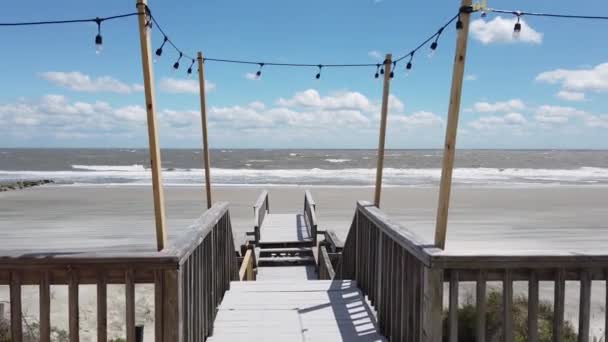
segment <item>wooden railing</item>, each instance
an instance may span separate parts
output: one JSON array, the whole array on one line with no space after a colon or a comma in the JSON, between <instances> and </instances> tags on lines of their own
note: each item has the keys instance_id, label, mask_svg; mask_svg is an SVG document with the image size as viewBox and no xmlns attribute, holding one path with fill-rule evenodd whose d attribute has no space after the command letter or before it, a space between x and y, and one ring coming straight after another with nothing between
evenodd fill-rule
<instances>
[{"instance_id":1,"label":"wooden railing","mask_svg":"<svg viewBox=\"0 0 608 342\"><path fill-rule=\"evenodd\" d=\"M268 191L264 190L259 196L255 203L253 208L254 210L254 228L255 242L258 243L260 239L260 227L261 229L266 214L269 213L269 198Z\"/></svg>"},{"instance_id":2,"label":"wooden railing","mask_svg":"<svg viewBox=\"0 0 608 342\"><path fill-rule=\"evenodd\" d=\"M252 281L256 279L254 270L256 262L255 261L255 253L253 248L247 248L243 258L241 264L239 271L239 281ZM252 245L248 245L252 247Z\"/></svg>"},{"instance_id":3,"label":"wooden railing","mask_svg":"<svg viewBox=\"0 0 608 342\"><path fill-rule=\"evenodd\" d=\"M321 242L318 247L318 274L320 280L330 280L335 278L335 273L333 265L328 252L326 242Z\"/></svg>"},{"instance_id":4,"label":"wooden railing","mask_svg":"<svg viewBox=\"0 0 608 342\"><path fill-rule=\"evenodd\" d=\"M0 259L0 285L10 285L11 342L23 342L21 286L26 285L38 285L40 295L40 314L39 319L40 341L50 342L51 327L50 312L51 298L50 285L68 285L69 341L76 342L80 341L79 320L79 285L92 284L97 285L97 341L107 341L107 284L125 284L126 321L126 342L135 342L135 284L154 284L155 340L164 342L203 341L211 334L217 306L228 289L231 281L238 279L236 255L227 203L218 203L202 215L194 225L170 247L158 253L149 247L83 252L38 253L2 252Z\"/></svg>"},{"instance_id":5,"label":"wooden railing","mask_svg":"<svg viewBox=\"0 0 608 342\"><path fill-rule=\"evenodd\" d=\"M311 236L313 240L313 245L316 245L317 241L317 226L316 209L316 205L309 190L306 190L305 193L304 203L304 207L303 212L307 227Z\"/></svg>"},{"instance_id":6,"label":"wooden railing","mask_svg":"<svg viewBox=\"0 0 608 342\"><path fill-rule=\"evenodd\" d=\"M539 281L551 281L554 285L554 310L552 326L553 341L563 341L564 325L565 281L574 281L580 283L578 341L589 342L591 280L608 281L608 255L590 255L562 252L549 255L477 255L470 253L466 255L447 253L428 244L389 218L370 203L359 202L336 272L336 279L356 279L358 284L377 310L380 331L392 341L458 341L458 298L460 282L476 282L476 341L485 342L487 337L486 316L486 297L487 281L497 281L502 283L502 309L499 319L502 323L502 341L514 342L513 281L524 281L528 283L527 341L539 341ZM449 283L448 299L447 331L443 332L443 308L444 282ZM608 328L608 321L604 312L604 321Z\"/></svg>"}]
</instances>

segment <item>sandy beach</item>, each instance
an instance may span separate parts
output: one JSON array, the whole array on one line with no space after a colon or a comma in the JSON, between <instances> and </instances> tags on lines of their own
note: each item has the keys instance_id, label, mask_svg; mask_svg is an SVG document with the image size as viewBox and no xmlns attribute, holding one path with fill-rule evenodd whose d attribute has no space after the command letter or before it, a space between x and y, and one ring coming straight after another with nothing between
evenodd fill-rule
<instances>
[{"instance_id":1,"label":"sandy beach","mask_svg":"<svg viewBox=\"0 0 608 342\"><path fill-rule=\"evenodd\" d=\"M605 252L604 241L608 240L608 215L603 207L608 188L600 186L572 186L509 188L460 186L453 189L447 245L447 251L455 253L475 252L490 253L522 250L544 252L558 250ZM149 245L153 250L155 241L151 190L145 186L43 186L24 190L0 193L0 249L64 250L124 246L134 243ZM433 235L437 195L437 187L388 187L383 190L381 208L397 221L430 241ZM311 187L317 206L320 229L334 229L344 238L351 222L356 200L371 200L374 189L367 187ZM204 189L194 186L166 187L167 218L170 239L182 233L204 210ZM252 206L262 187L214 187L214 201L228 201L235 237L241 242L245 231L252 229L253 214ZM272 212L291 212L301 209L305 187L270 187L270 206ZM110 290L110 336L121 336L124 307L121 286ZM83 287L80 293L83 337L89 336L86 331L94 332L94 288ZM146 325L146 340L152 339L153 317L146 313L153 305L150 289L138 286L138 321ZM67 291L63 286L53 286L52 323L59 327L65 327L67 315ZM578 313L578 285L568 283L567 288L567 318L576 324ZM26 287L24 292L25 313L37 317L37 287ZM604 287L594 283L592 312L598 313L603 310ZM552 284L541 284L541 298L552 300ZM0 301L8 301L8 286L0 286ZM601 322L595 321L593 325L597 335ZM525 288L525 284L515 283L516 291Z\"/></svg>"}]
</instances>

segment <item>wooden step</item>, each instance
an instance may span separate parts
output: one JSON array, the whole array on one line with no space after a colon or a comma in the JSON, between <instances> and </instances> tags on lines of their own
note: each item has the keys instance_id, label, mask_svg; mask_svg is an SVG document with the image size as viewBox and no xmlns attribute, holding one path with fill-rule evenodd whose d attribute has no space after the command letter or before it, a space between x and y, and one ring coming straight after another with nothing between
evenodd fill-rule
<instances>
[{"instance_id":1,"label":"wooden step","mask_svg":"<svg viewBox=\"0 0 608 342\"><path fill-rule=\"evenodd\" d=\"M312 248L308 247L299 247L295 248L270 248L260 249L259 257L275 257L298 256L313 256Z\"/></svg>"},{"instance_id":2,"label":"wooden step","mask_svg":"<svg viewBox=\"0 0 608 342\"><path fill-rule=\"evenodd\" d=\"M315 265L315 260L313 256L289 256L285 257L281 256L282 257L260 257L258 260L258 267L278 266L297 265Z\"/></svg>"},{"instance_id":3,"label":"wooden step","mask_svg":"<svg viewBox=\"0 0 608 342\"><path fill-rule=\"evenodd\" d=\"M307 240L303 241L299 241L271 242L266 242L262 241L256 246L262 249L285 248L304 248L309 247L307 248L313 247L312 240Z\"/></svg>"}]
</instances>

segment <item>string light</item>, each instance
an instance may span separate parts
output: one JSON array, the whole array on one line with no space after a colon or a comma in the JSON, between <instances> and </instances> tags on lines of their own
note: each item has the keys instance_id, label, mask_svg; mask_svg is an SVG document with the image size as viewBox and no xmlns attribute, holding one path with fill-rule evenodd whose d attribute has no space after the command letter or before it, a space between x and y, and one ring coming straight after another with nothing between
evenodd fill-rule
<instances>
[{"instance_id":1,"label":"string light","mask_svg":"<svg viewBox=\"0 0 608 342\"><path fill-rule=\"evenodd\" d=\"M173 67L176 71L179 67L179 63L182 57L183 57L183 53L181 51L177 60L173 65Z\"/></svg>"},{"instance_id":2,"label":"string light","mask_svg":"<svg viewBox=\"0 0 608 342\"><path fill-rule=\"evenodd\" d=\"M95 22L97 25L98 30L95 39L96 50L96 54L100 54L103 48L103 39L100 32L101 29L100 29L102 21L102 19L98 17L96 19L95 17Z\"/></svg>"},{"instance_id":3,"label":"string light","mask_svg":"<svg viewBox=\"0 0 608 342\"><path fill-rule=\"evenodd\" d=\"M187 72L188 76L191 76L192 72L192 68L195 62L195 61L193 58L192 61L188 69L187 68Z\"/></svg>"},{"instance_id":4,"label":"string light","mask_svg":"<svg viewBox=\"0 0 608 342\"><path fill-rule=\"evenodd\" d=\"M410 58L407 64L406 65L406 75L409 75L409 73L411 70L413 66L412 62L414 55L415 51L413 51L409 53Z\"/></svg>"},{"instance_id":5,"label":"string light","mask_svg":"<svg viewBox=\"0 0 608 342\"><path fill-rule=\"evenodd\" d=\"M162 56L163 50L164 45L167 43L168 39L167 35L166 37L165 35L164 38L163 42L160 47L156 50L155 55L156 53L157 58L155 58L155 61Z\"/></svg>"},{"instance_id":6,"label":"string light","mask_svg":"<svg viewBox=\"0 0 608 342\"><path fill-rule=\"evenodd\" d=\"M513 37L516 39L520 39L521 27L520 19L521 15L519 12L515 15L517 16L517 21L514 26Z\"/></svg>"},{"instance_id":7,"label":"string light","mask_svg":"<svg viewBox=\"0 0 608 342\"><path fill-rule=\"evenodd\" d=\"M429 57L433 57L438 46L438 41L440 37L442 32L443 32L444 28L442 28L444 27L440 28L436 34L435 40L431 43Z\"/></svg>"},{"instance_id":8,"label":"string light","mask_svg":"<svg viewBox=\"0 0 608 342\"><path fill-rule=\"evenodd\" d=\"M389 75L390 78L393 78L394 76L394 71L396 67L397 62L395 61L393 62L392 63L392 67L391 71Z\"/></svg>"},{"instance_id":9,"label":"string light","mask_svg":"<svg viewBox=\"0 0 608 342\"><path fill-rule=\"evenodd\" d=\"M460 14L458 14L458 19L456 23L456 30L462 30L463 28L463 24L461 20Z\"/></svg>"},{"instance_id":10,"label":"string light","mask_svg":"<svg viewBox=\"0 0 608 342\"><path fill-rule=\"evenodd\" d=\"M528 12L524 11L513 11L485 8L476 8L472 6L463 6L456 15L451 18L434 33L409 53L398 58L392 63L395 68L397 63L409 56L409 60L406 66L406 71L411 70L413 57L417 51L430 42L430 57L437 51L439 37L447 26L456 21L456 30L464 29L461 14L481 11L481 16L485 17L488 12L499 13L509 13L517 16L517 21L514 26L513 35L517 38L520 34L522 27L521 19L522 15L575 19L608 20L608 16L596 16L561 14ZM163 36L163 42L156 51L156 56L160 57L167 42L179 53L179 57L172 67L177 71L179 64L182 58L195 59L184 53L167 35L151 12L149 7L144 4L144 11L122 14L113 16L82 19L59 20L49 21L18 22L0 23L0 27L9 26L25 26L78 23L92 22L97 24L97 34L95 38L96 52L100 53L103 46L103 38L101 34L101 23L110 20L141 15L146 15L145 29L149 30L154 28L158 29ZM263 65L287 67L318 67L317 80L321 77L321 69L329 67L338 68L371 67L376 66L374 78L378 78L380 74L384 74L386 61L382 64L370 63L351 63L329 64L305 63L288 63L268 62L215 58L206 58L202 61L243 64L260 65L256 75L259 79ZM188 76L192 73L193 62L188 69ZM395 72L391 72L391 78Z\"/></svg>"}]
</instances>

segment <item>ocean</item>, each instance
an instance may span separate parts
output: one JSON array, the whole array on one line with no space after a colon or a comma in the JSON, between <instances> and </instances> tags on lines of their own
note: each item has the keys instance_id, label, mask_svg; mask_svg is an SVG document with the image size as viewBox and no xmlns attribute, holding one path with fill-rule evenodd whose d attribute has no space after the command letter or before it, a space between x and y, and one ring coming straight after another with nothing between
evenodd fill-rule
<instances>
[{"instance_id":1,"label":"ocean","mask_svg":"<svg viewBox=\"0 0 608 342\"><path fill-rule=\"evenodd\" d=\"M231 186L285 186L289 185L314 186L373 186L375 177L376 150L297 149L213 149L211 153L211 175L213 184ZM571 185L608 185L608 151L588 150L457 150L454 177L454 186L548 186ZM149 185L151 181L147 149L0 149L0 182L37 179L51 179L60 184L83 185ZM442 150L387 150L385 154L384 186L436 186L440 179ZM203 183L202 153L200 149L168 149L162 151L163 178L166 185L197 185Z\"/></svg>"}]
</instances>

